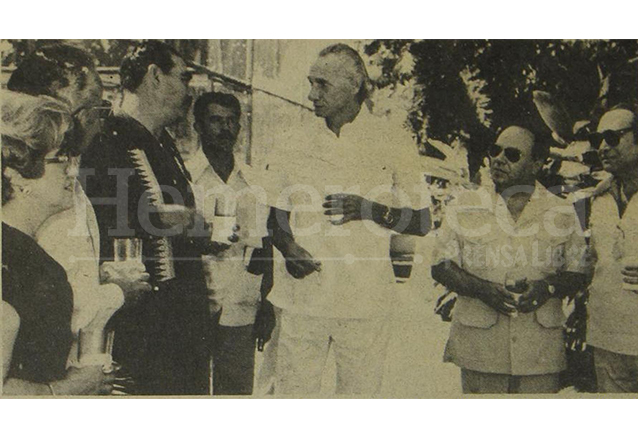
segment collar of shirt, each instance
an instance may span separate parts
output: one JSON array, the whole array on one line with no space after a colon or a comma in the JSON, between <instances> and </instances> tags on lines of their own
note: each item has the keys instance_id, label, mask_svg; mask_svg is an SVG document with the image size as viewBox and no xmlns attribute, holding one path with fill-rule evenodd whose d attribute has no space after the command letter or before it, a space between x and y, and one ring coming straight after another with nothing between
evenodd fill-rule
<instances>
[{"instance_id":1,"label":"collar of shirt","mask_svg":"<svg viewBox=\"0 0 638 439\"><path fill-rule=\"evenodd\" d=\"M353 121L343 126L340 131L339 139L346 140L351 138L358 139L361 137L359 133L363 130L369 131L378 122L365 105L362 105L361 109Z\"/></svg>"},{"instance_id":2,"label":"collar of shirt","mask_svg":"<svg viewBox=\"0 0 638 439\"><path fill-rule=\"evenodd\" d=\"M208 160L201 147L186 161L186 166L190 173L192 178L192 182L196 182L201 178L203 173L211 166Z\"/></svg>"},{"instance_id":3,"label":"collar of shirt","mask_svg":"<svg viewBox=\"0 0 638 439\"><path fill-rule=\"evenodd\" d=\"M473 212L484 212L493 215L501 231L515 236L522 235L526 235L525 231L527 226L540 223L544 214L553 207L559 205L560 201L557 197L552 194L540 183L536 182L534 187L534 191L519 217L517 221L514 221L505 201L500 195L494 191L490 191L490 197L489 204L484 203L476 204L476 199L468 205L459 205L458 210L473 215Z\"/></svg>"},{"instance_id":4,"label":"collar of shirt","mask_svg":"<svg viewBox=\"0 0 638 439\"><path fill-rule=\"evenodd\" d=\"M554 205L554 196L541 184L537 181L534 187L534 191L525 207L523 209L517 221L515 221L510 212L504 199L494 191L494 204L494 213L502 226L508 225L516 235L527 226L531 224L536 224L540 222L542 216L550 208Z\"/></svg>"},{"instance_id":5,"label":"collar of shirt","mask_svg":"<svg viewBox=\"0 0 638 439\"><path fill-rule=\"evenodd\" d=\"M196 182L201 179L203 174L209 169L213 175L218 181L219 184L230 185L234 179L241 177L247 165L244 164L244 158L237 154L235 154L235 165L229 177L227 182L224 182L213 169L201 147L186 161L186 166L191 176L192 182Z\"/></svg>"}]
</instances>

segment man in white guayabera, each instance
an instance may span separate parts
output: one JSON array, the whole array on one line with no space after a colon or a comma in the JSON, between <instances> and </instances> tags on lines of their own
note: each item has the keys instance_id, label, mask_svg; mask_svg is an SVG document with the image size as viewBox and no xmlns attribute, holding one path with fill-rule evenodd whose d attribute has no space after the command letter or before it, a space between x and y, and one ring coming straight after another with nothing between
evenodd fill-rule
<instances>
[{"instance_id":1,"label":"man in white guayabera","mask_svg":"<svg viewBox=\"0 0 638 439\"><path fill-rule=\"evenodd\" d=\"M591 243L596 264L591 287L588 308L587 342L594 347L594 359L599 391L607 393L638 392L638 198L635 194L638 190L638 115L627 107L618 107L604 114L599 123L597 131L591 135L592 146L598 150L604 170L611 174L611 178L600 183L594 194L589 225L591 232Z\"/></svg>"},{"instance_id":2,"label":"man in white guayabera","mask_svg":"<svg viewBox=\"0 0 638 439\"><path fill-rule=\"evenodd\" d=\"M396 232L423 236L430 230L430 215L419 189L421 176L417 167L419 158L415 143L401 127L394 127L369 112L367 104L370 87L365 65L357 52L348 46L338 43L323 50L309 72L310 94L316 116L325 120L314 132L312 123L307 124L297 138L291 140L281 163L271 159L268 170L280 178L274 219L273 243L286 259L286 270L275 271L275 282L269 300L282 311L275 392L283 394L312 394L320 391L322 374L330 349L334 350L336 362L336 393L341 394L376 394L380 388L388 342L388 318L396 301L395 280L389 255L390 235ZM416 209L394 206L410 206Z\"/></svg>"},{"instance_id":3,"label":"man in white guayabera","mask_svg":"<svg viewBox=\"0 0 638 439\"><path fill-rule=\"evenodd\" d=\"M491 176L496 190L480 189L463 192L449 207L437 240L432 271L433 278L459 295L445 354L445 361L454 363L461 368L463 393L556 393L559 389L559 374L566 366L563 327L565 320L561 300L583 288L586 280L583 258L586 244L573 207L570 203L552 194L535 179L548 155L548 144L522 124L514 124L503 130L489 150Z\"/></svg>"}]
</instances>

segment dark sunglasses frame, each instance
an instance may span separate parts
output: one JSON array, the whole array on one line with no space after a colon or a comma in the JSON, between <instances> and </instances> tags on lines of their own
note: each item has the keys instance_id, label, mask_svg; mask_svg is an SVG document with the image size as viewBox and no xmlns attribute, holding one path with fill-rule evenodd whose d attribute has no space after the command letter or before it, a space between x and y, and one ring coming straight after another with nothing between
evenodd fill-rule
<instances>
[{"instance_id":1,"label":"dark sunglasses frame","mask_svg":"<svg viewBox=\"0 0 638 439\"><path fill-rule=\"evenodd\" d=\"M589 136L589 140L591 147L597 150L600 149L603 140L611 147L613 148L619 145L620 141L625 134L634 130L636 128L632 126L623 129L615 130L606 130L601 133L597 132L591 133Z\"/></svg>"},{"instance_id":2,"label":"dark sunglasses frame","mask_svg":"<svg viewBox=\"0 0 638 439\"><path fill-rule=\"evenodd\" d=\"M518 162L521 158L521 151L514 148L508 147L504 148L497 144L493 144L489 149L488 153L491 158L495 158L499 156L504 152L506 158L510 163L514 163Z\"/></svg>"}]
</instances>

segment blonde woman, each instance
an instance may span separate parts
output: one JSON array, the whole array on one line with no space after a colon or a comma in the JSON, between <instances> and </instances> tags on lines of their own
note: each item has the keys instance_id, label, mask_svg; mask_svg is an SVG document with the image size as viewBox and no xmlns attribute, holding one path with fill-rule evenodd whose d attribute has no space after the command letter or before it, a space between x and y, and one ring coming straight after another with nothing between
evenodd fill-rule
<instances>
[{"instance_id":1,"label":"blonde woman","mask_svg":"<svg viewBox=\"0 0 638 439\"><path fill-rule=\"evenodd\" d=\"M73 309L73 294L64 269L35 242L34 238L39 228L51 216L73 206L73 176L72 161L60 151L59 147L71 123L71 118L65 105L49 97L34 97L12 92L3 92L0 96L2 107L0 131L2 135L2 209L3 213L2 234L2 316L7 324L3 326L2 374L4 395L77 395L106 394L111 392L113 375L104 373L101 365L66 369L67 360L72 341L71 320Z\"/></svg>"}]
</instances>

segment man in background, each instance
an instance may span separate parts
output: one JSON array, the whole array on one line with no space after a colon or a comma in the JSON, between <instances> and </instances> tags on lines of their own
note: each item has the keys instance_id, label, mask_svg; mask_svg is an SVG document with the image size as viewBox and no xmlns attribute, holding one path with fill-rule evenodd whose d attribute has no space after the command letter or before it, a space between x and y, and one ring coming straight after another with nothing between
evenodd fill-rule
<instances>
[{"instance_id":1,"label":"man in background","mask_svg":"<svg viewBox=\"0 0 638 439\"><path fill-rule=\"evenodd\" d=\"M594 347L594 360L599 392L605 393L638 393L638 196L638 115L628 106L620 106L605 113L600 120L597 130L591 137L592 147L598 150L604 170L611 174L611 178L600 183L595 191L590 216L591 244L596 263L591 286L588 307L587 343Z\"/></svg>"},{"instance_id":2,"label":"man in background","mask_svg":"<svg viewBox=\"0 0 638 439\"><path fill-rule=\"evenodd\" d=\"M198 133L201 147L195 155L187 162L204 216L207 222L215 224L216 218L232 217L236 220L235 234L237 239L228 240L228 236L219 236L220 243L229 246L220 256L204 258L207 269L209 293L215 313L213 335L213 393L217 395L251 395L253 391L255 356L255 318L260 307L271 307L262 297L262 289L272 276L272 269L263 252L268 245L266 225L269 211L265 199L261 199L249 184L244 173L246 166L236 147L240 129L241 107L236 97L226 93L212 92L201 95L194 104L195 129ZM219 235L214 224L214 235ZM269 273L264 274L264 269L269 269Z\"/></svg>"},{"instance_id":3,"label":"man in background","mask_svg":"<svg viewBox=\"0 0 638 439\"><path fill-rule=\"evenodd\" d=\"M152 291L144 294L137 303L120 311L114 318L113 327L115 334L113 357L122 365L122 376L128 379L125 391L132 394L187 395L208 394L208 374L207 327L208 314L207 295L201 257L209 240L201 218L196 212L194 196L189 181L190 176L172 138L165 129L185 117L191 102L189 87L191 75L183 58L167 44L152 39L132 46L122 62L120 73L123 96L119 113L106 119L102 130L82 160L82 181L95 210L100 231L102 262L114 259L115 239L140 240L142 247L142 259L149 274Z\"/></svg>"},{"instance_id":4,"label":"man in background","mask_svg":"<svg viewBox=\"0 0 638 439\"><path fill-rule=\"evenodd\" d=\"M112 304L121 302L122 293L129 298L150 288L146 281L148 276L141 264L117 264L111 263L99 268L100 237L94 212L80 184L75 183L75 207L50 217L37 232L38 243L64 267L74 294L74 308L72 328L76 335L94 319L102 303ZM78 163L100 128L99 117L102 106L102 83L96 70L94 58L83 49L64 44L55 44L40 48L26 56L10 77L7 85L9 90L34 95L46 95L67 103L74 122L72 129L67 133L60 149ZM72 361L78 360L77 341L70 355Z\"/></svg>"},{"instance_id":5,"label":"man in background","mask_svg":"<svg viewBox=\"0 0 638 439\"><path fill-rule=\"evenodd\" d=\"M552 194L535 179L550 152L548 144L521 122L504 129L489 150L491 175L495 188L495 192L482 188L461 193L448 207L442 227L439 231L432 271L432 278L458 294L444 360L460 366L463 392L468 394L555 393L559 390L559 374L566 366L563 327L565 319L562 309L562 298L571 296L584 287L585 278L582 260L586 243L581 235L574 209L570 203Z\"/></svg>"}]
</instances>

